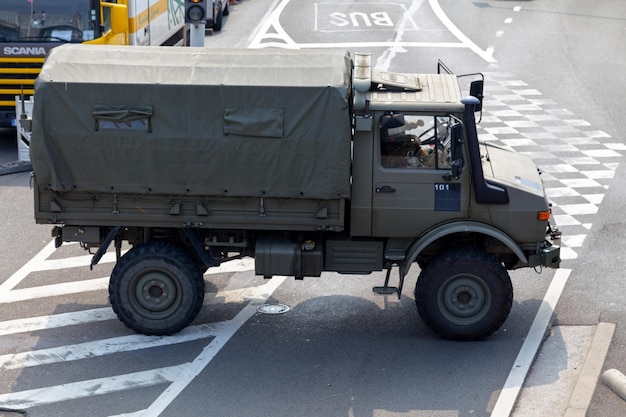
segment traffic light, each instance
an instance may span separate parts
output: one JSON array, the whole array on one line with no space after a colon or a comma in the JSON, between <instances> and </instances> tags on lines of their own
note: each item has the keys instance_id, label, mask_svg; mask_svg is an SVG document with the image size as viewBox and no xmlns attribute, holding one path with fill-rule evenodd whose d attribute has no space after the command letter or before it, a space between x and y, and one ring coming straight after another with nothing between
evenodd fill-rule
<instances>
[{"instance_id":1,"label":"traffic light","mask_svg":"<svg viewBox=\"0 0 626 417\"><path fill-rule=\"evenodd\" d=\"M206 23L207 17L207 9L206 4L211 0L185 0L185 23L197 24L200 23Z\"/></svg>"}]
</instances>

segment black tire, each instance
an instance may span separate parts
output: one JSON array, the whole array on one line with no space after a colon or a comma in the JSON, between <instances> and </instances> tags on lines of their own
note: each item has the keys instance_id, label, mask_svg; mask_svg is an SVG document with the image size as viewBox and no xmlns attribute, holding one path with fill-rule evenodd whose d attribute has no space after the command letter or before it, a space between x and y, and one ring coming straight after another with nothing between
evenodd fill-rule
<instances>
[{"instance_id":1,"label":"black tire","mask_svg":"<svg viewBox=\"0 0 626 417\"><path fill-rule=\"evenodd\" d=\"M215 31L219 31L222 29L223 23L223 11L221 7L222 6L218 7L217 16L216 14L215 19L213 25L213 30Z\"/></svg>"},{"instance_id":2,"label":"black tire","mask_svg":"<svg viewBox=\"0 0 626 417\"><path fill-rule=\"evenodd\" d=\"M193 258L186 250L167 242L155 241L133 248L123 256L112 271L109 284L109 299L115 313L125 325L136 332L148 335L169 335L180 331L192 322L198 314L203 304L204 296L204 281L202 273Z\"/></svg>"},{"instance_id":3,"label":"black tire","mask_svg":"<svg viewBox=\"0 0 626 417\"><path fill-rule=\"evenodd\" d=\"M492 334L501 327L511 311L513 299L513 289L509 275L504 266L488 253L474 248L460 248L445 252L431 260L419 274L415 292L415 300L419 314L426 325L445 339L458 340L480 340Z\"/></svg>"}]
</instances>

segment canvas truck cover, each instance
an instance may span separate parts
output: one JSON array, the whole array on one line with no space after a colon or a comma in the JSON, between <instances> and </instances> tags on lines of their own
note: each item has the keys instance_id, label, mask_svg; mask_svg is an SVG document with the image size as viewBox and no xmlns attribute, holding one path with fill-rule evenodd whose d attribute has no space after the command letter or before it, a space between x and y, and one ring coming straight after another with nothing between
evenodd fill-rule
<instances>
[{"instance_id":1,"label":"canvas truck cover","mask_svg":"<svg viewBox=\"0 0 626 417\"><path fill-rule=\"evenodd\" d=\"M213 50L201 48L127 47L64 45L53 50L47 58L36 84L31 151L33 169L40 188L58 192L107 192L141 194L255 196L326 199L349 198L351 137L350 105L351 93L351 59L347 52L304 50Z\"/></svg>"}]
</instances>

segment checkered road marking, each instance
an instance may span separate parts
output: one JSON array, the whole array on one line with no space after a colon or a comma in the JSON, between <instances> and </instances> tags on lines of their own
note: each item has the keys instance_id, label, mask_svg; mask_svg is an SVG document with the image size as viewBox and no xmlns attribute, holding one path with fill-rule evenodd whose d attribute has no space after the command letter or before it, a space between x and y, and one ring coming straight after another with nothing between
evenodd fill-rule
<instances>
[{"instance_id":1,"label":"checkered road marking","mask_svg":"<svg viewBox=\"0 0 626 417\"><path fill-rule=\"evenodd\" d=\"M604 131L596 129L587 121L579 118L525 83L506 73L486 73L483 121L477 126L480 139L494 142L530 156L540 169L548 197L552 204L554 222L562 232L562 259L575 259L591 227L592 223L621 159L626 152L626 145L617 141Z\"/></svg>"}]
</instances>

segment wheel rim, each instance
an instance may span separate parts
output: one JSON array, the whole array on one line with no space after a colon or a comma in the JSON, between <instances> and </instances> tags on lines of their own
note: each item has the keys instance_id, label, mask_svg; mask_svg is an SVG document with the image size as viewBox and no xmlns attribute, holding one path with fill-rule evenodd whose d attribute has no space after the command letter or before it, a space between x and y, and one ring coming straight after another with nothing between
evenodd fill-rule
<instances>
[{"instance_id":1,"label":"wheel rim","mask_svg":"<svg viewBox=\"0 0 626 417\"><path fill-rule=\"evenodd\" d=\"M174 313L180 305L181 301L181 291L180 284L177 278L160 269L154 269L145 271L134 278L132 284L129 288L129 297L132 306L138 313L147 318L156 320L167 317Z\"/></svg>"},{"instance_id":2,"label":"wheel rim","mask_svg":"<svg viewBox=\"0 0 626 417\"><path fill-rule=\"evenodd\" d=\"M465 275L461 276L454 276L445 281L441 287L438 296L438 307L443 316L449 321L459 325L470 325L478 322L484 318L488 313L492 303L491 292L482 279L476 276L470 275Z\"/></svg>"}]
</instances>

